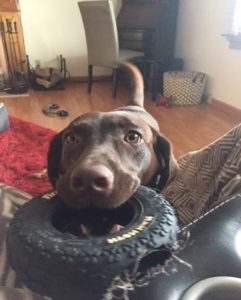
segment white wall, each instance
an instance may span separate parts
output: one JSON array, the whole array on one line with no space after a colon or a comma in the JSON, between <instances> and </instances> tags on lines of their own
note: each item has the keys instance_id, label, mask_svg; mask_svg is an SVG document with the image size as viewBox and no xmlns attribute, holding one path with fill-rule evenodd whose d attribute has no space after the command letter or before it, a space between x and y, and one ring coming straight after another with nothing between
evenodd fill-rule
<instances>
[{"instance_id":1,"label":"white wall","mask_svg":"<svg viewBox=\"0 0 241 300\"><path fill-rule=\"evenodd\" d=\"M35 66L36 60L40 60L42 66L56 66L56 56L62 54L66 58L68 70L69 70L72 76L87 76L87 51L84 31L81 17L77 4L78 0L20 0L21 17L24 33L26 52L30 57L31 63ZM99 68L94 74L107 74L106 70ZM114 6L118 11L120 3L120 0L114 0Z\"/></svg>"},{"instance_id":2,"label":"white wall","mask_svg":"<svg viewBox=\"0 0 241 300\"><path fill-rule=\"evenodd\" d=\"M56 62L56 55L63 54L66 58L67 66L73 76L80 75L86 72L85 58L86 54L86 48L85 37L79 11L77 5L77 0L20 0L21 17L24 33L26 52L30 57L32 65L35 65L35 60L40 60L42 66L54 66Z\"/></svg>"},{"instance_id":3,"label":"white wall","mask_svg":"<svg viewBox=\"0 0 241 300\"><path fill-rule=\"evenodd\" d=\"M241 50L230 49L228 41L221 35L230 32L232 20L232 13L234 5L234 0L180 0L180 5L178 23L176 47L176 57L180 57L184 59L185 69L201 71L207 73L209 77L208 92L210 98L214 98L220 100L236 107L241 108Z\"/></svg>"}]
</instances>

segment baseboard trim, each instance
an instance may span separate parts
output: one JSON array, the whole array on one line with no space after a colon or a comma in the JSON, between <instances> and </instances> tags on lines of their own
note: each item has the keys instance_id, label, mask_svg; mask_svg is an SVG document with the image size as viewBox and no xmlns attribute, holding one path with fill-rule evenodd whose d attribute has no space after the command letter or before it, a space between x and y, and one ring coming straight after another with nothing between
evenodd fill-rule
<instances>
[{"instance_id":1,"label":"baseboard trim","mask_svg":"<svg viewBox=\"0 0 241 300\"><path fill-rule=\"evenodd\" d=\"M79 82L84 83L88 82L88 77L86 76L71 76L69 79L69 81L74 82ZM112 80L112 76L108 75L104 76L93 76L93 82L99 82L110 81Z\"/></svg>"},{"instance_id":2,"label":"baseboard trim","mask_svg":"<svg viewBox=\"0 0 241 300\"><path fill-rule=\"evenodd\" d=\"M230 115L231 115L236 118L240 118L240 122L241 120L241 109L238 108L226 103L216 99L212 99L212 105L221 111Z\"/></svg>"}]
</instances>

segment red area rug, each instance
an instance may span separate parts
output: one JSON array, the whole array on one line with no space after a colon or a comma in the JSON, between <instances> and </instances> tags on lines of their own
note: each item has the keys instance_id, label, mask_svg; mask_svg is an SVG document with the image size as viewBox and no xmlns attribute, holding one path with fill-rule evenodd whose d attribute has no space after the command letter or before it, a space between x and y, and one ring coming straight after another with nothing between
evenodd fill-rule
<instances>
[{"instance_id":1,"label":"red area rug","mask_svg":"<svg viewBox=\"0 0 241 300\"><path fill-rule=\"evenodd\" d=\"M10 117L10 128L6 131L0 134L0 182L16 187L34 196L46 192L52 188L45 173L43 177L39 178L35 174L44 170L47 165L47 154L49 142L55 132L49 129L18 119L14 117Z\"/></svg>"}]
</instances>

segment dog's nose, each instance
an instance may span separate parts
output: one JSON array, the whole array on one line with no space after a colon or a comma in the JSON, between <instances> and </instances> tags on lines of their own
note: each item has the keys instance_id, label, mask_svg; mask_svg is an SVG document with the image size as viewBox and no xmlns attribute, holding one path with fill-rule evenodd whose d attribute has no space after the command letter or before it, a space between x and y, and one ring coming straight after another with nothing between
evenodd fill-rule
<instances>
[{"instance_id":1,"label":"dog's nose","mask_svg":"<svg viewBox=\"0 0 241 300\"><path fill-rule=\"evenodd\" d=\"M71 180L72 185L75 190L81 191L92 190L92 191L104 194L109 194L113 188L114 178L113 172L110 169L105 166L99 165L95 165L97 166L92 166L79 169L77 172L72 175Z\"/></svg>"}]
</instances>

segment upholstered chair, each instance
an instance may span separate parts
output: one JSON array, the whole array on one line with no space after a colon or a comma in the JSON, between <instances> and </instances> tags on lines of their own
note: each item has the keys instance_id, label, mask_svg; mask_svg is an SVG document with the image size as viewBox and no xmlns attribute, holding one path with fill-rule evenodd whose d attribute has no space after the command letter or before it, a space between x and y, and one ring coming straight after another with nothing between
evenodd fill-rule
<instances>
[{"instance_id":1,"label":"upholstered chair","mask_svg":"<svg viewBox=\"0 0 241 300\"><path fill-rule=\"evenodd\" d=\"M118 34L116 21L114 8L111 0L100 0L96 1L80 1L78 3L84 26L86 38L88 54L88 93L91 93L93 72L93 66L101 66L111 68L113 69L112 95L115 99L117 90L117 79L118 63L122 61L134 59L133 58L142 56L145 54L133 50L123 49L119 48Z\"/></svg>"}]
</instances>

